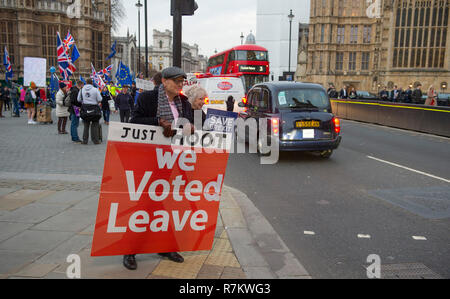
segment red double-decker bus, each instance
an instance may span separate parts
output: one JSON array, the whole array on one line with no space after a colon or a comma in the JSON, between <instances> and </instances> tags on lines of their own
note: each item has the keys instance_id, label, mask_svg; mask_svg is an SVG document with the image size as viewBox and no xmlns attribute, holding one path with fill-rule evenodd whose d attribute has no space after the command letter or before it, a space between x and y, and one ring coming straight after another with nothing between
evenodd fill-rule
<instances>
[{"instance_id":1,"label":"red double-decker bus","mask_svg":"<svg viewBox=\"0 0 450 299\"><path fill-rule=\"evenodd\" d=\"M209 58L207 72L213 75L221 75L240 74L244 82L245 87L247 91L255 84L265 82L269 80L270 71L268 53L267 49L260 46L246 44L248 45L241 45L217 54Z\"/></svg>"}]
</instances>

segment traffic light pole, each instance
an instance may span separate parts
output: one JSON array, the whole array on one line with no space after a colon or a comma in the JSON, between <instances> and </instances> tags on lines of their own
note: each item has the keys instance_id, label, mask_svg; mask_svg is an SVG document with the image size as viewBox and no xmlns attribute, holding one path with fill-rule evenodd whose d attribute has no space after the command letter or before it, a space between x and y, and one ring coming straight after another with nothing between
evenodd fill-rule
<instances>
[{"instance_id":1,"label":"traffic light pole","mask_svg":"<svg viewBox=\"0 0 450 299\"><path fill-rule=\"evenodd\" d=\"M145 0L145 5L144 3L145 9L145 78L148 79L149 75L149 70L148 51L148 15L147 0Z\"/></svg>"},{"instance_id":2,"label":"traffic light pole","mask_svg":"<svg viewBox=\"0 0 450 299\"><path fill-rule=\"evenodd\" d=\"M174 6L173 25L173 66L180 67L181 69L182 65L181 53L182 47L182 19L181 4L181 0L175 0L174 2L175 8Z\"/></svg>"}]
</instances>

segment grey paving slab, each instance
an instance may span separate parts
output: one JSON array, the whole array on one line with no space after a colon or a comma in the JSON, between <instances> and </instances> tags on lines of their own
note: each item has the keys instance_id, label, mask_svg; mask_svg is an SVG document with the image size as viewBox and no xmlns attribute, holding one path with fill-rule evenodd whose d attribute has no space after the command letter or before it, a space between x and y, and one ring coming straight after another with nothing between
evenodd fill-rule
<instances>
[{"instance_id":1,"label":"grey paving slab","mask_svg":"<svg viewBox=\"0 0 450 299\"><path fill-rule=\"evenodd\" d=\"M50 195L54 193L53 191L45 190L19 190L0 197L0 210L13 211L21 207L25 206L42 198Z\"/></svg>"},{"instance_id":2,"label":"grey paving slab","mask_svg":"<svg viewBox=\"0 0 450 299\"><path fill-rule=\"evenodd\" d=\"M0 242L1 242L17 234L26 230L30 227L32 226L32 224L18 223L0 222Z\"/></svg>"},{"instance_id":3,"label":"grey paving slab","mask_svg":"<svg viewBox=\"0 0 450 299\"><path fill-rule=\"evenodd\" d=\"M34 263L27 266L16 273L12 275L17 278L19 277L36 278L41 278L45 276L53 270L59 266L55 264L38 264Z\"/></svg>"},{"instance_id":4,"label":"grey paving slab","mask_svg":"<svg viewBox=\"0 0 450 299\"><path fill-rule=\"evenodd\" d=\"M42 277L42 279L49 279L56 280L67 279L67 275L64 273L51 272L46 275L47 276Z\"/></svg>"},{"instance_id":5,"label":"grey paving slab","mask_svg":"<svg viewBox=\"0 0 450 299\"><path fill-rule=\"evenodd\" d=\"M93 195L89 197L84 199L77 204L72 207L72 209L77 209L89 211L95 215L96 215L98 207L99 195L99 193L95 194L93 194Z\"/></svg>"},{"instance_id":6,"label":"grey paving slab","mask_svg":"<svg viewBox=\"0 0 450 299\"><path fill-rule=\"evenodd\" d=\"M4 157L8 154L8 159L0 159L0 169L2 172L17 173L32 173L52 175L56 174L101 176L105 157L106 142L100 145L94 145L90 142L89 146L84 146L72 143L70 135L58 135L56 122L51 125L44 125L28 126L26 117L16 118L8 118L1 120L1 132L2 144L0 150L0 156ZM108 133L108 126L102 125L103 135L106 141ZM119 117L118 115L111 115L111 121L117 121ZM78 134L82 133L82 124L78 130ZM56 120L55 115L53 115L54 122ZM7 127L7 131L2 129Z\"/></svg>"},{"instance_id":7,"label":"grey paving slab","mask_svg":"<svg viewBox=\"0 0 450 299\"><path fill-rule=\"evenodd\" d=\"M36 263L49 264L61 264L65 263L68 256L72 254L77 254L90 245L92 240L92 236L84 235L75 235L58 246L37 260Z\"/></svg>"},{"instance_id":8,"label":"grey paving slab","mask_svg":"<svg viewBox=\"0 0 450 299\"><path fill-rule=\"evenodd\" d=\"M33 227L34 230L58 231L73 232L79 232L81 231L93 223L95 223L95 215L92 213L87 213L83 210L69 209L49 218L48 219Z\"/></svg>"},{"instance_id":9,"label":"grey paving slab","mask_svg":"<svg viewBox=\"0 0 450 299\"><path fill-rule=\"evenodd\" d=\"M239 208L224 208L221 210L222 220L226 228L246 228L247 224Z\"/></svg>"},{"instance_id":10,"label":"grey paving slab","mask_svg":"<svg viewBox=\"0 0 450 299\"><path fill-rule=\"evenodd\" d=\"M254 245L241 244L237 244L233 243L233 249L238 259L240 265L245 269L249 267L268 267L269 265L266 260L264 256L260 253L258 247Z\"/></svg>"},{"instance_id":11,"label":"grey paving slab","mask_svg":"<svg viewBox=\"0 0 450 299\"><path fill-rule=\"evenodd\" d=\"M87 175L59 174L55 173L51 174L43 172L39 173L29 173L7 172L0 172L0 179L7 179L14 180L21 179L19 180L44 181L79 182L100 182L102 178L100 175ZM49 169L41 169L42 172Z\"/></svg>"},{"instance_id":12,"label":"grey paving slab","mask_svg":"<svg viewBox=\"0 0 450 299\"><path fill-rule=\"evenodd\" d=\"M157 255L153 254L141 255L137 255L136 258L138 265L138 269L135 271L129 271L122 265L123 257L121 256L99 257L90 257L90 249L80 251L81 269L81 278L84 279L90 278L103 279L142 279L146 278L150 275L160 262L161 260ZM65 273L69 264L65 263L53 272L61 273Z\"/></svg>"},{"instance_id":13,"label":"grey paving slab","mask_svg":"<svg viewBox=\"0 0 450 299\"><path fill-rule=\"evenodd\" d=\"M48 218L53 216L61 212L65 209L67 209L67 206L60 206L44 204L32 203L13 211L5 211L0 217L0 222L14 222L29 223L36 224L41 222Z\"/></svg>"},{"instance_id":14,"label":"grey paving slab","mask_svg":"<svg viewBox=\"0 0 450 299\"><path fill-rule=\"evenodd\" d=\"M41 199L36 202L49 204L64 205L74 205L91 196L95 195L95 193L87 191L60 191L62 192L57 192L51 195Z\"/></svg>"},{"instance_id":15,"label":"grey paving slab","mask_svg":"<svg viewBox=\"0 0 450 299\"><path fill-rule=\"evenodd\" d=\"M39 253L25 252L12 251L4 250L0 250L0 275L5 274L9 274L12 272L17 272L23 267L32 262L39 256Z\"/></svg>"},{"instance_id":16,"label":"grey paving slab","mask_svg":"<svg viewBox=\"0 0 450 299\"><path fill-rule=\"evenodd\" d=\"M10 193L12 193L20 189L18 188L0 188L0 196L2 196L6 195Z\"/></svg>"},{"instance_id":17,"label":"grey paving slab","mask_svg":"<svg viewBox=\"0 0 450 299\"><path fill-rule=\"evenodd\" d=\"M19 252L30 253L44 254L50 251L55 248L60 244L71 237L73 233L66 232L44 231L39 231L27 230L5 241L0 243L0 250Z\"/></svg>"}]
</instances>

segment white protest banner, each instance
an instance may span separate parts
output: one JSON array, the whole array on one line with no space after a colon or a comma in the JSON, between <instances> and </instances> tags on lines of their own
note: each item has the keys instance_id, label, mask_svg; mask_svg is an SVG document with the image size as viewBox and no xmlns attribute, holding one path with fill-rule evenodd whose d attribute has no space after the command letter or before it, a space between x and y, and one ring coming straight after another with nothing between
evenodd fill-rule
<instances>
[{"instance_id":1,"label":"white protest banner","mask_svg":"<svg viewBox=\"0 0 450 299\"><path fill-rule=\"evenodd\" d=\"M47 60L44 58L28 57L24 57L24 86L30 86L30 83L33 82L35 83L37 87L47 87L46 81L47 65Z\"/></svg>"},{"instance_id":2,"label":"white protest banner","mask_svg":"<svg viewBox=\"0 0 450 299\"><path fill-rule=\"evenodd\" d=\"M139 89L143 89L145 91L149 91L154 89L154 83L151 81L140 79L135 79L136 84L136 88Z\"/></svg>"}]
</instances>

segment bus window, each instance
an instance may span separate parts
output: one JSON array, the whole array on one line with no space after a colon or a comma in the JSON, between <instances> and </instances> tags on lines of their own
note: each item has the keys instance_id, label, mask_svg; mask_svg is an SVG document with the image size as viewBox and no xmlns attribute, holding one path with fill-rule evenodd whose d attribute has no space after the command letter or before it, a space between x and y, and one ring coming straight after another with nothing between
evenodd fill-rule
<instances>
[{"instance_id":1,"label":"bus window","mask_svg":"<svg viewBox=\"0 0 450 299\"><path fill-rule=\"evenodd\" d=\"M267 52L261 51L255 51L247 50L249 51L238 50L236 54L236 60L241 61L266 61L268 57Z\"/></svg>"}]
</instances>

